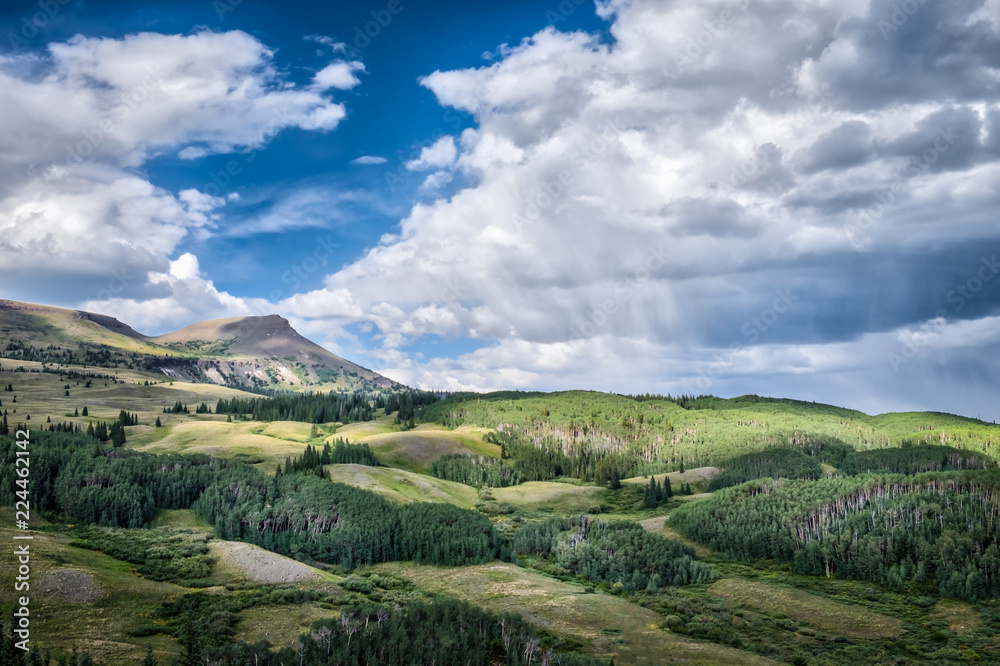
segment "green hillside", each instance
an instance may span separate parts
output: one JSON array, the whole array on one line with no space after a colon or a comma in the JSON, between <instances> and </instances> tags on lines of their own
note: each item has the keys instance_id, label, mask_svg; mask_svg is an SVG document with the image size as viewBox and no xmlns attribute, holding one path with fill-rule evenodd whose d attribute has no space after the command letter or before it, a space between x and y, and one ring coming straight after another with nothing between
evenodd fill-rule
<instances>
[{"instance_id":1,"label":"green hillside","mask_svg":"<svg viewBox=\"0 0 1000 666\"><path fill-rule=\"evenodd\" d=\"M995 630L1000 624L998 426L934 412L871 415L827 405L771 398L628 396L592 392L459 394L445 397L406 389L340 366L337 382L310 364L319 352L280 319L206 322L155 340L101 315L8 305L0 308L0 415L2 533L10 537L17 493L15 429L32 430L30 502L38 578L36 638L60 655L77 648L105 664L136 664L150 646L156 662L297 664L303 649L355 664L364 651L427 636L426 656L463 636L479 663L557 663L567 665L682 663L699 664L789 663L806 665L1000 662ZM8 574L0 583L6 613L13 585ZM285 389L262 396L226 385ZM2 557L5 572L15 571L9 549ZM505 637L518 652L501 659Z\"/></svg>"},{"instance_id":2,"label":"green hillside","mask_svg":"<svg viewBox=\"0 0 1000 666\"><path fill-rule=\"evenodd\" d=\"M901 446L904 442L938 444L983 452L992 457L1000 457L1000 426L954 415L930 412L893 413L872 416L853 410L801 401L744 396L730 399L708 398L689 400L647 397L637 398L583 391L551 393L509 392L457 395L427 408L423 418L450 425L468 425L502 430L536 443L548 441L565 448L577 442L602 451L634 453L647 463L648 472L674 471L683 463L687 467L712 466L739 453L777 446L802 449L824 445L843 445L856 450Z\"/></svg>"}]
</instances>

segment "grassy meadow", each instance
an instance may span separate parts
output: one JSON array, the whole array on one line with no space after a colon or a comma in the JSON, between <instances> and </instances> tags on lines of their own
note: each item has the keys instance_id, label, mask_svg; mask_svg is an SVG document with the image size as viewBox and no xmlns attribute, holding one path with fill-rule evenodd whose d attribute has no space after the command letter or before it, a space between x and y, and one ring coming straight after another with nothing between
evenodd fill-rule
<instances>
[{"instance_id":1,"label":"grassy meadow","mask_svg":"<svg viewBox=\"0 0 1000 666\"><path fill-rule=\"evenodd\" d=\"M463 396L425 407L415 429L400 428L393 414L351 424L228 420L224 415L193 413L202 401L213 408L220 398L258 396L218 385L183 382L144 372L95 368L61 368L62 374L41 371L41 364L0 359L0 381L15 388L0 395L9 420L40 428L51 422L81 425L116 419L121 409L138 415L140 425L128 427L126 447L154 454L203 454L247 462L270 474L288 458L341 439L367 444L384 466L324 465L323 472L331 480L371 491L396 503L440 502L488 513L500 533L509 537L522 526L554 516L597 515L606 520L637 521L647 532L686 544L715 572L708 582L629 594L527 555L517 561L446 567L394 562L349 571L312 561L298 561L247 544L216 539L213 527L188 510L159 511L149 528L206 539L212 563L210 586L196 588L144 578L131 563L71 544L70 528L34 519L33 578L39 580L36 630L39 641L61 650L86 649L107 664L135 663L149 644L162 664L179 655L176 630L164 614L169 602L206 595L233 617L233 638L289 646L318 619L337 618L344 603L365 598L380 601L454 596L495 612L516 612L549 635L560 648L615 658L615 664L825 664L1000 661L1000 608L991 601L968 603L914 589L891 590L869 582L793 574L788 564L768 561L734 562L677 532L668 520L677 507L709 497L709 485L729 456L758 448L832 442L860 449L901 446L904 441L942 443L996 455L997 426L949 415L923 413L870 416L855 411L791 401L703 400L692 410L663 399L642 400L589 392ZM495 429L515 430L530 437L579 438L660 456L672 470L654 475L660 484L668 477L675 492L689 484L694 495L679 495L652 510L644 507L642 490L649 476L622 479L620 491L566 477L486 490L430 476L432 463L448 453L501 457L501 446L484 440ZM12 511L0 508L0 537L11 538ZM68 378L68 371L114 375L113 380ZM389 591L357 579L402 580ZM190 414L162 413L178 401L189 406ZM6 599L12 592L7 574L0 583ZM839 474L834 466L824 465L824 474Z\"/></svg>"}]
</instances>

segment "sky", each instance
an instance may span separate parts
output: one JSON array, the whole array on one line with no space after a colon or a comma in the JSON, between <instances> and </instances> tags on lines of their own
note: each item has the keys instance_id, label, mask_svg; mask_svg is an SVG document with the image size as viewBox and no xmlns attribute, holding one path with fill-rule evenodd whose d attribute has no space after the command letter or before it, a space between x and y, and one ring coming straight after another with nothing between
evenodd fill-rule
<instances>
[{"instance_id":1,"label":"sky","mask_svg":"<svg viewBox=\"0 0 1000 666\"><path fill-rule=\"evenodd\" d=\"M411 386L446 390L591 389L624 393L770 395L837 404L873 413L903 410L947 411L992 421L1000 416L1000 0L599 0L446 2L391 0L339 3L245 0L152 1L40 0L2 4L0 22L0 297L101 312L154 336L204 319L276 313L331 351Z\"/></svg>"}]
</instances>

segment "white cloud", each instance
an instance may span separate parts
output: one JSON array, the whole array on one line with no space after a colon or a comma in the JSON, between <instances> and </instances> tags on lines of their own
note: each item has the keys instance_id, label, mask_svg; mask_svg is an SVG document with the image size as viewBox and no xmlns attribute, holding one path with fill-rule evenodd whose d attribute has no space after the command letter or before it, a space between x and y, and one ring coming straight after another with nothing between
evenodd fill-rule
<instances>
[{"instance_id":1,"label":"white cloud","mask_svg":"<svg viewBox=\"0 0 1000 666\"><path fill-rule=\"evenodd\" d=\"M52 43L42 55L0 56L0 107L4 108L5 131L0 134L0 249L4 257L0 277L6 285L47 288L61 304L85 302L153 326L190 323L189 315L244 311L236 298L218 291L200 273L190 254L169 262L185 239L202 239L215 232L225 200L210 189L169 192L142 176L142 168L153 155L175 152L184 159L260 147L276 133L290 127L319 131L333 130L345 114L344 106L323 93L324 88L348 87L345 73L361 70L360 63L335 62L317 74L317 87L303 88L290 84L273 61L274 52L246 32L202 32L187 35L135 34L118 39L77 36L64 43ZM314 224L302 205L292 224ZM25 283L24 267L38 268L43 275Z\"/></svg>"},{"instance_id":2,"label":"white cloud","mask_svg":"<svg viewBox=\"0 0 1000 666\"><path fill-rule=\"evenodd\" d=\"M351 161L352 164L365 165L377 165L386 163L387 159L380 156L372 156L364 155L366 156L361 156Z\"/></svg>"},{"instance_id":3,"label":"white cloud","mask_svg":"<svg viewBox=\"0 0 1000 666\"><path fill-rule=\"evenodd\" d=\"M364 71L364 65L357 61L346 62L342 61L337 61L320 70L314 77L312 88L321 91L333 88L346 91L362 83L354 72Z\"/></svg>"},{"instance_id":4,"label":"white cloud","mask_svg":"<svg viewBox=\"0 0 1000 666\"><path fill-rule=\"evenodd\" d=\"M859 371L853 358L868 358L881 341L864 298L877 296L891 327L915 317L911 284L890 274L877 283L887 296L871 287L886 257L919 276L919 250L1000 239L988 216L1000 201L994 187L1000 151L988 138L1000 129L1000 88L971 83L998 80L995 64L984 49L965 49L961 16L942 23L910 21L922 38L947 37L936 60L913 58L906 41L883 41L874 27L883 4L859 2L753 3L608 0L598 10L611 21L612 44L592 35L547 29L500 52L487 67L433 73L421 81L444 105L472 113L478 124L456 140L445 136L405 166L412 170L461 170L470 184L447 200L418 204L393 232L355 263L327 277L324 292L350 293L352 305L380 330L388 372L401 379L440 387L578 386L635 390L678 387L684 377L697 375L699 348L709 355L726 349L724 339L746 342L741 327L768 309L776 289L793 288L802 301L738 355L737 373L716 384L719 391L776 377L823 394L823 381L844 391L839 371L884 388L893 385L887 363ZM404 353L413 336L456 333L490 343L473 354L421 363ZM888 91L859 54L874 54L882 64L906 57L907 78ZM963 137L914 171L906 162L921 158L950 124L963 129ZM997 23L980 23L976 44L1000 45ZM897 192L872 223L860 224L894 186ZM449 311L450 317L427 317L428 308ZM926 84L960 71L943 87ZM856 277L844 265L866 267Z\"/></svg>"},{"instance_id":5,"label":"white cloud","mask_svg":"<svg viewBox=\"0 0 1000 666\"><path fill-rule=\"evenodd\" d=\"M446 171L437 171L427 176L419 188L424 191L431 192L439 189L454 180L452 174Z\"/></svg>"},{"instance_id":6,"label":"white cloud","mask_svg":"<svg viewBox=\"0 0 1000 666\"><path fill-rule=\"evenodd\" d=\"M197 257L188 252L169 263L168 273L151 272L148 276L150 284L164 295L141 299L122 297L87 300L80 305L81 309L112 315L141 332L154 335L164 333L198 321L217 318L266 314L268 309L260 309L261 303L253 303L217 289L212 281L202 274Z\"/></svg>"},{"instance_id":7,"label":"white cloud","mask_svg":"<svg viewBox=\"0 0 1000 666\"><path fill-rule=\"evenodd\" d=\"M406 168L413 171L425 170L435 168L442 169L450 166L455 162L457 155L457 149L453 136L444 136L433 144L422 149L418 158L405 163Z\"/></svg>"}]
</instances>

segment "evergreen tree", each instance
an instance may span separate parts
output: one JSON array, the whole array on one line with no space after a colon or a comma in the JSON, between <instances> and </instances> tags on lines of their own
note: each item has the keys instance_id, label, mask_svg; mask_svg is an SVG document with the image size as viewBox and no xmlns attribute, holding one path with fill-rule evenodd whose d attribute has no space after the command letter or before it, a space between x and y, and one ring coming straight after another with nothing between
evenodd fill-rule
<instances>
[{"instance_id":1,"label":"evergreen tree","mask_svg":"<svg viewBox=\"0 0 1000 666\"><path fill-rule=\"evenodd\" d=\"M192 615L189 611L183 619L178 637L178 642L182 649L180 661L180 666L200 666L201 658L201 648L202 640Z\"/></svg>"},{"instance_id":2,"label":"evergreen tree","mask_svg":"<svg viewBox=\"0 0 1000 666\"><path fill-rule=\"evenodd\" d=\"M647 487L644 502L645 508L650 509L656 508L658 504L657 490L655 478L654 476Z\"/></svg>"}]
</instances>

